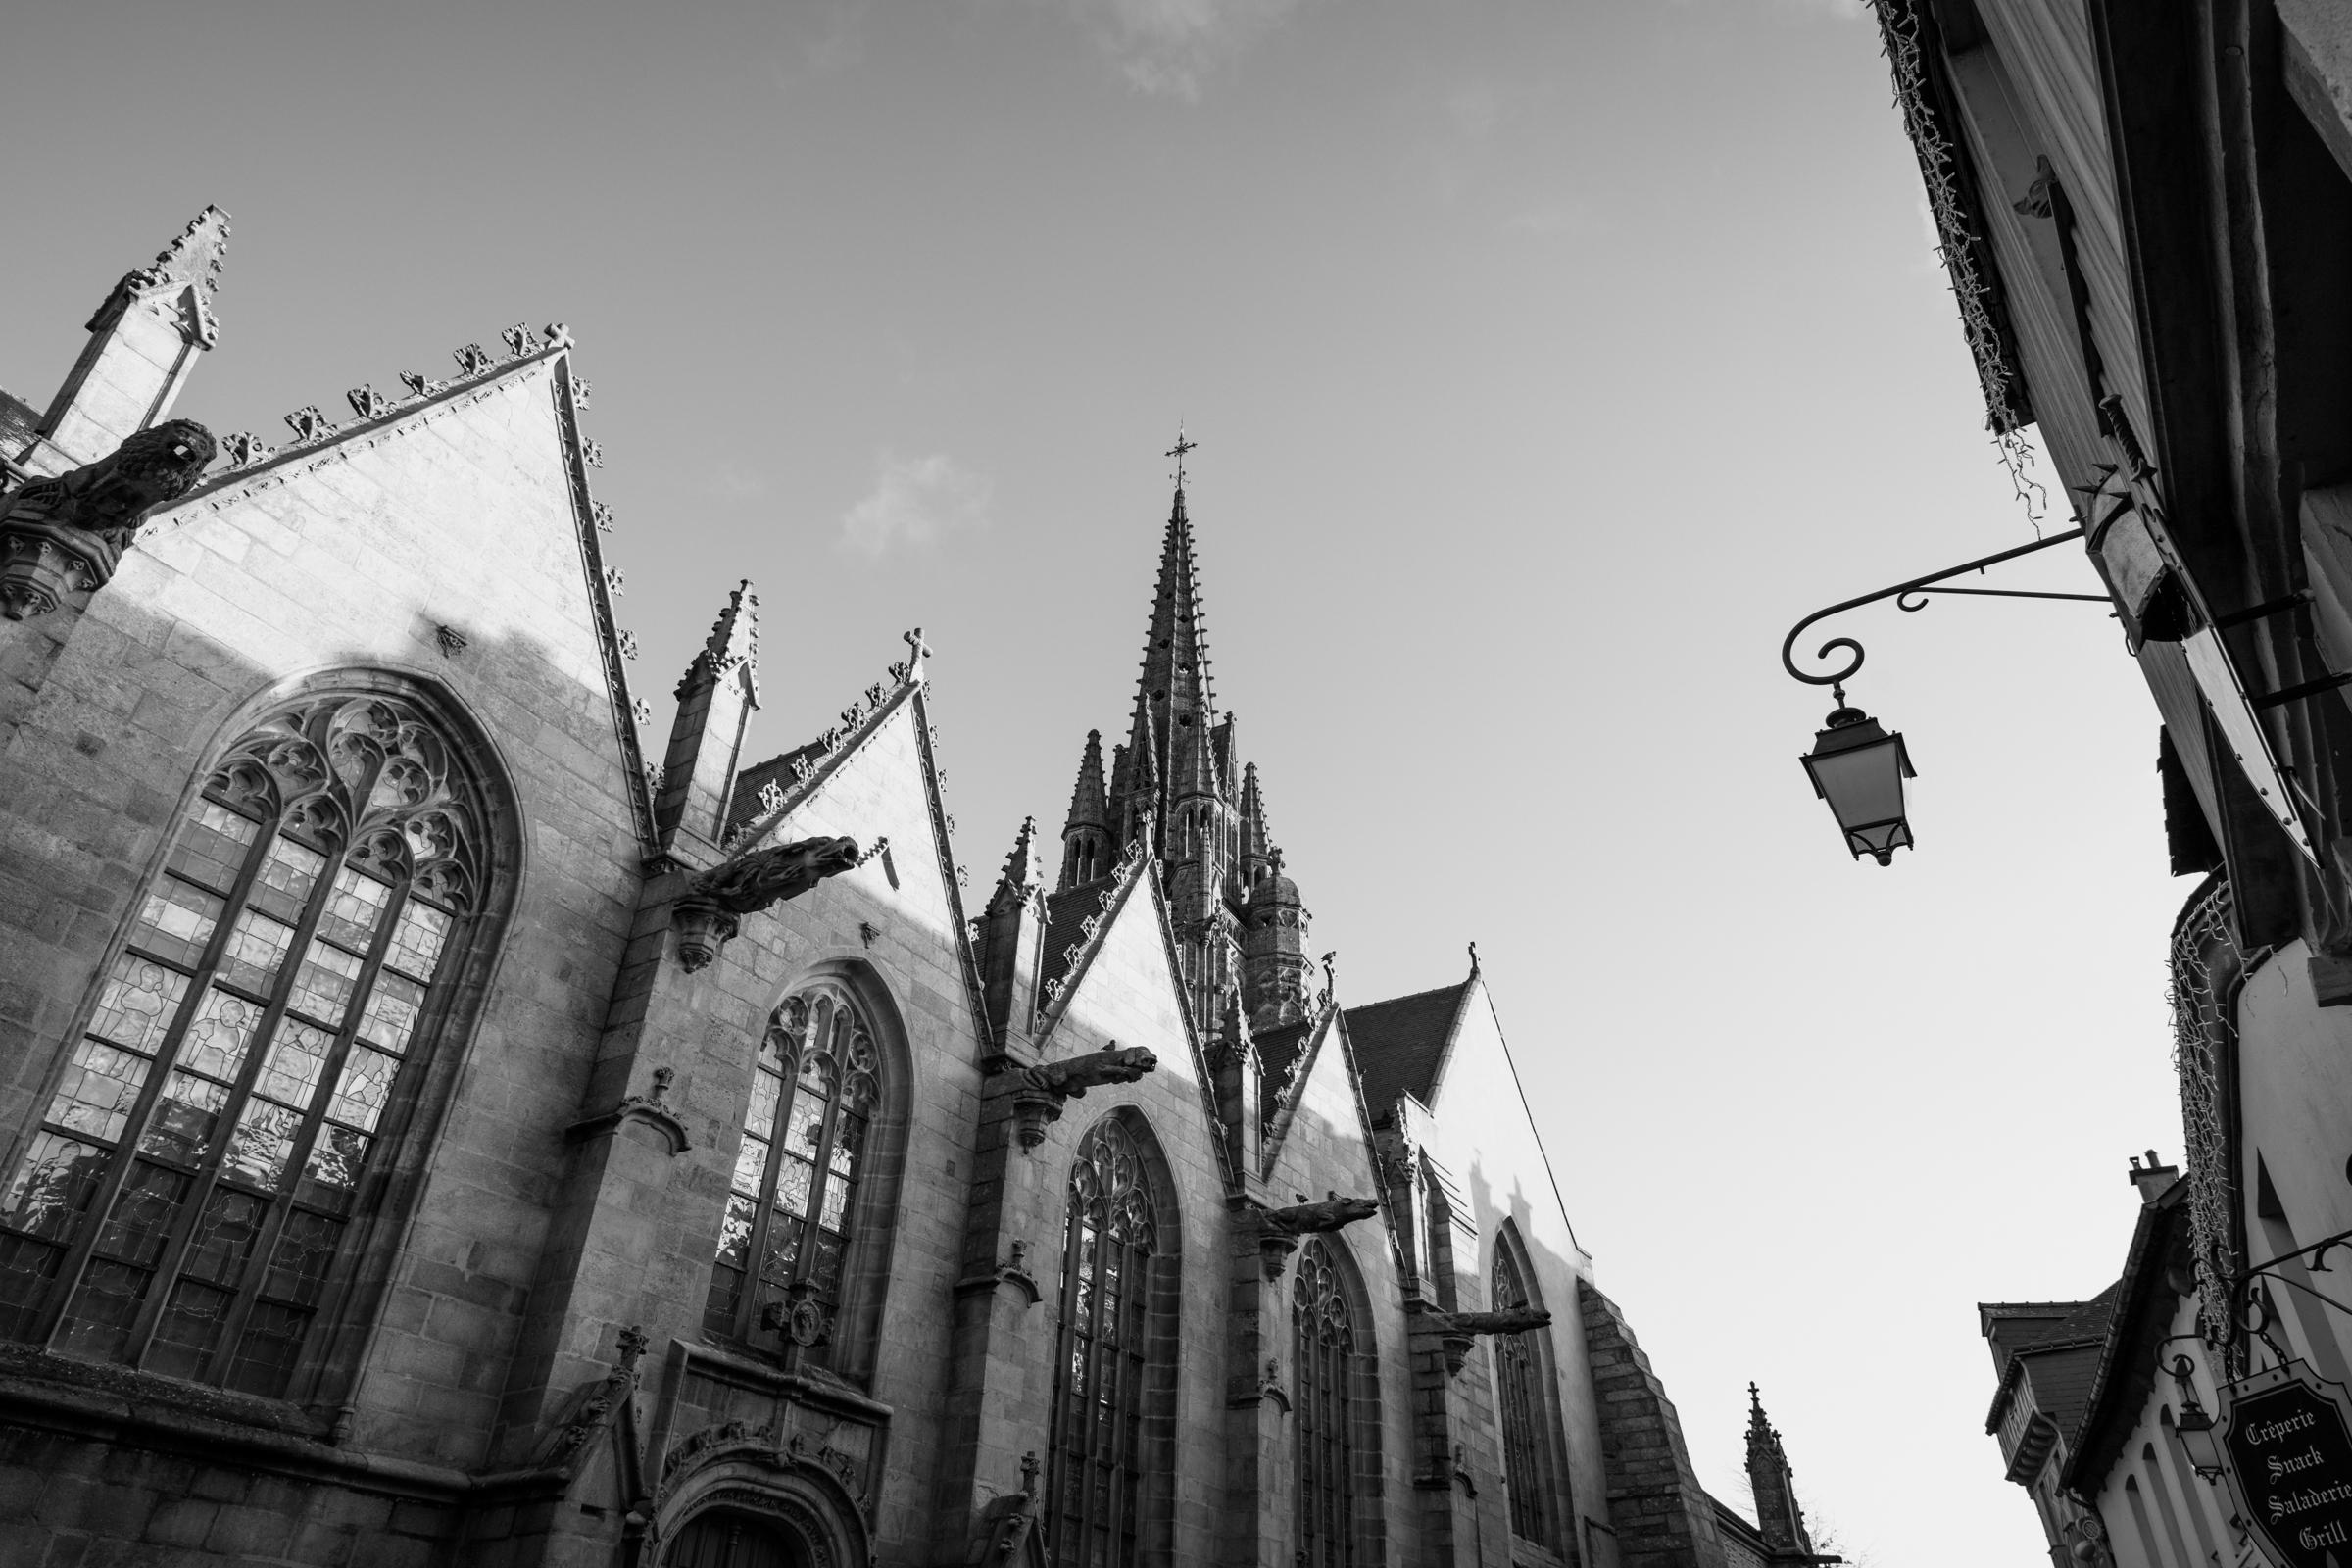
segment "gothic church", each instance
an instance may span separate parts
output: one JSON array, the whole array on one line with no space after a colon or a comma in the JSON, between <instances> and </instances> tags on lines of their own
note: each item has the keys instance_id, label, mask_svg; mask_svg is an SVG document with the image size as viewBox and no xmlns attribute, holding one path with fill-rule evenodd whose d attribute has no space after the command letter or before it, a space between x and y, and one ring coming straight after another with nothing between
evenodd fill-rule
<instances>
[{"instance_id":1,"label":"gothic church","mask_svg":"<svg viewBox=\"0 0 2352 1568\"><path fill-rule=\"evenodd\" d=\"M212 209L104 299L79 361L43 409L0 393L0 1558L10 1564L620 1565L632 1568L1253 1564L1656 1567L1816 1561L1777 1435L1752 1412L1753 1523L1698 1487L1668 1398L1569 1229L1478 967L1435 992L1355 1004L1309 955L1307 914L1202 649L1195 540L1180 478L1163 533L1143 671L1123 742L1087 736L1052 876L1034 824L967 904L941 797L922 637L808 744L763 761L741 753L760 693L758 598L748 582L725 603L656 744L613 610L585 382L560 325L458 351L457 373L293 414L282 447L170 416L213 342L227 220Z\"/></svg>"}]
</instances>

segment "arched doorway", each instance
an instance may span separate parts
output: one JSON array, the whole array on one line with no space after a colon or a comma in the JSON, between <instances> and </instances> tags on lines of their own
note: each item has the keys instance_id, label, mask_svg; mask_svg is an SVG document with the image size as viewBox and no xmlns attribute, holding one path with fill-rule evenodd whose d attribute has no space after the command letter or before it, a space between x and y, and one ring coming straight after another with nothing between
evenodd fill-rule
<instances>
[{"instance_id":1,"label":"arched doorway","mask_svg":"<svg viewBox=\"0 0 2352 1568\"><path fill-rule=\"evenodd\" d=\"M749 1515L714 1509L696 1516L680 1533L665 1560L665 1568L804 1568L808 1560L782 1530Z\"/></svg>"}]
</instances>

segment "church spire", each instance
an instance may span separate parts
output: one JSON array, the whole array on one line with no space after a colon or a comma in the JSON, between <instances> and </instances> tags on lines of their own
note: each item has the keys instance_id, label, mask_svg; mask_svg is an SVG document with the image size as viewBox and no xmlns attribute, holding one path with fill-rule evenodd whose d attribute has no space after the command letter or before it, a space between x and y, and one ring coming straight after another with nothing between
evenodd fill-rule
<instances>
[{"instance_id":1,"label":"church spire","mask_svg":"<svg viewBox=\"0 0 2352 1568\"><path fill-rule=\"evenodd\" d=\"M1112 864L1109 850L1109 822L1100 730L1089 730L1062 837L1063 855L1057 889L1064 890L1107 876Z\"/></svg>"},{"instance_id":2,"label":"church spire","mask_svg":"<svg viewBox=\"0 0 2352 1568\"><path fill-rule=\"evenodd\" d=\"M1762 1407L1757 1386L1750 1382L1751 1411L1746 1437L1746 1465L1756 1508L1758 1531L1777 1554L1812 1554L1814 1550L1796 1496L1793 1478L1779 1433L1772 1427Z\"/></svg>"},{"instance_id":3,"label":"church spire","mask_svg":"<svg viewBox=\"0 0 2352 1568\"><path fill-rule=\"evenodd\" d=\"M1213 724L1215 705L1208 664L1194 544L1183 488L1177 488L1163 536L1162 553L1137 694L1129 746L1152 758L1159 778L1170 778L1183 764L1184 730ZM1155 738L1161 751L1149 747Z\"/></svg>"}]
</instances>

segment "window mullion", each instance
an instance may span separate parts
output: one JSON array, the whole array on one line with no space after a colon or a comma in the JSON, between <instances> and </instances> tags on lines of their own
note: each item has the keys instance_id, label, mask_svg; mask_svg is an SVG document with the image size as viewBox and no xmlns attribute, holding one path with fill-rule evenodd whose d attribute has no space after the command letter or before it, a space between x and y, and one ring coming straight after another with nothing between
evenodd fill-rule
<instances>
[{"instance_id":1,"label":"window mullion","mask_svg":"<svg viewBox=\"0 0 2352 1568\"><path fill-rule=\"evenodd\" d=\"M218 1120L215 1143L197 1168L154 1266L148 1294L132 1326L122 1358L133 1367L143 1364L167 1300L176 1281L194 1227L218 1183L225 1153L283 1015L302 961L333 889L334 880L350 848L328 858L298 920L233 1085ZM270 1200L253 1249L273 1244L284 1201ZM232 1334L241 1329L243 1315L235 1302L221 1328L218 1357L233 1346ZM219 949L210 954L214 960L191 989L206 990L218 968ZM280 834L272 831L254 862L256 872ZM247 906L241 902L234 913L223 917L223 932ZM119 1162L125 1170L137 1156L133 1149ZM255 1275L254 1254L249 1254L245 1278ZM298 1169L299 1152L289 1157L289 1169ZM386 916L378 943L392 928Z\"/></svg>"},{"instance_id":2,"label":"window mullion","mask_svg":"<svg viewBox=\"0 0 2352 1568\"><path fill-rule=\"evenodd\" d=\"M412 887L406 879L394 884L344 1008L345 1018L334 1033L289 1152L287 1162L223 1321L219 1354L232 1357L296 1200L295 1196L362 1015L379 978ZM287 987L297 975L344 862L338 859L320 879L321 885L297 931L296 956L288 963ZM356 1223L361 1184L355 1180L348 1212L338 1218L346 1225ZM348 1261L352 1249L338 1247L330 1277ZM394 1072L395 1087L409 1065L409 1053L404 1052ZM360 1177L375 1159L374 1134ZM321 1281L320 1298L323 1303L329 1281Z\"/></svg>"},{"instance_id":3,"label":"window mullion","mask_svg":"<svg viewBox=\"0 0 2352 1568\"><path fill-rule=\"evenodd\" d=\"M809 1280L817 1248L815 1238L820 1228L825 1187L829 1175L831 1145L841 1115L841 1094L846 1073L841 1054L836 1054L836 1078L817 1130L818 1135L812 1152L810 1184L802 1218L802 1233L790 1277L794 1285ZM846 1236L843 1257L837 1261L835 1297L838 1300L840 1265L847 1262ZM785 1152L780 1137L772 1147L779 1158Z\"/></svg>"},{"instance_id":4,"label":"window mullion","mask_svg":"<svg viewBox=\"0 0 2352 1568\"><path fill-rule=\"evenodd\" d=\"M1060 1319L1055 1341L1054 1387L1057 1392L1048 1440L1053 1465L1046 1514L1049 1544L1055 1546L1054 1559L1063 1560L1060 1523L1068 1499L1072 1466L1069 1452L1074 1393L1067 1373L1077 1347L1076 1305L1084 1233L1083 1218L1078 1211L1077 1195L1073 1193L1065 1224L1065 1240L1059 1306Z\"/></svg>"},{"instance_id":5,"label":"window mullion","mask_svg":"<svg viewBox=\"0 0 2352 1568\"><path fill-rule=\"evenodd\" d=\"M86 1218L63 1258L40 1315L32 1326L31 1341L46 1347L52 1340L130 1169L135 1142L169 1074L232 929L236 913L242 909L274 839L276 818L265 819L224 900L222 913L189 976L189 986L150 1062L149 1073L84 1212ZM166 839L167 861L172 844L187 830L184 810ZM69 1062L90 1020L85 1016L62 1058ZM138 897L145 899L170 872L159 872ZM189 973L165 959L150 957L146 960L177 973ZM111 956L100 980L101 992L114 960ZM127 938L113 956L131 950L132 944Z\"/></svg>"},{"instance_id":6,"label":"window mullion","mask_svg":"<svg viewBox=\"0 0 2352 1568\"><path fill-rule=\"evenodd\" d=\"M767 1151L759 1187L752 1232L747 1242L745 1286L737 1309L736 1336L748 1342L757 1324L757 1306L773 1217L773 1196L779 1180L783 1156L783 1129L788 1126L792 1105L798 1095L798 1062L792 1077L784 1078L775 1113L766 1132ZM799 1251L807 1249L805 1235ZM803 1053L810 1048L804 1042Z\"/></svg>"}]
</instances>

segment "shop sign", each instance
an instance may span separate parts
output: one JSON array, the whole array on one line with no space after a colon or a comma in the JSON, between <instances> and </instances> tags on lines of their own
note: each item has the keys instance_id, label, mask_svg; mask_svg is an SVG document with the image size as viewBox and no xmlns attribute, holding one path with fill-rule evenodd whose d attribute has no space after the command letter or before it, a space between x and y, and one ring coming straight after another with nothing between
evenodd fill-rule
<instances>
[{"instance_id":1,"label":"shop sign","mask_svg":"<svg viewBox=\"0 0 2352 1568\"><path fill-rule=\"evenodd\" d=\"M2220 1422L2228 1477L2242 1516L2278 1562L2290 1568L2332 1568L2352 1564L2352 1402L2342 1385L2319 1378L2305 1361L2293 1361L2227 1388Z\"/></svg>"}]
</instances>

